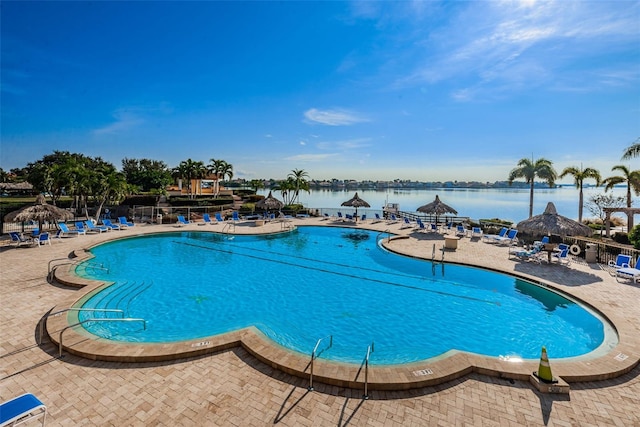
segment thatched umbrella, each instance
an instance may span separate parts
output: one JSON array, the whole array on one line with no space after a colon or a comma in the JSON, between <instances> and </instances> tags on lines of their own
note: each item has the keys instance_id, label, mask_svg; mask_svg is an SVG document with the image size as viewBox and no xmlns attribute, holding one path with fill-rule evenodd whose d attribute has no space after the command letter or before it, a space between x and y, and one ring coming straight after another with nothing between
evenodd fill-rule
<instances>
[{"instance_id":1,"label":"thatched umbrella","mask_svg":"<svg viewBox=\"0 0 640 427\"><path fill-rule=\"evenodd\" d=\"M268 211L273 210L280 210L284 205L284 203L272 196L272 192L270 191L267 197L257 202L255 206L261 209Z\"/></svg>"},{"instance_id":2,"label":"thatched umbrella","mask_svg":"<svg viewBox=\"0 0 640 427\"><path fill-rule=\"evenodd\" d=\"M39 194L36 198L34 204L32 205L25 206L15 211L8 213L4 218L5 221L20 222L37 221L41 231L42 228L42 223L46 221L52 222L56 222L59 220L65 220L73 218L73 215L68 211L47 203L43 195Z\"/></svg>"},{"instance_id":3,"label":"thatched umbrella","mask_svg":"<svg viewBox=\"0 0 640 427\"><path fill-rule=\"evenodd\" d=\"M359 197L357 192L356 192L353 198L350 199L342 203L341 206L355 207L355 219L357 223L357 209L360 207L370 207L370 204L364 200Z\"/></svg>"},{"instance_id":4,"label":"thatched umbrella","mask_svg":"<svg viewBox=\"0 0 640 427\"><path fill-rule=\"evenodd\" d=\"M432 202L417 208L417 212L428 213L426 214L436 215L436 224L438 221L438 216L450 213L451 214L457 215L458 212L454 209L440 200L438 195L436 195L435 200Z\"/></svg>"},{"instance_id":5,"label":"thatched umbrella","mask_svg":"<svg viewBox=\"0 0 640 427\"><path fill-rule=\"evenodd\" d=\"M540 238L545 235L574 236L590 236L594 233L589 227L578 222L558 214L554 204L550 201L546 207L544 213L540 214L519 222L516 227L519 232L530 236L535 239Z\"/></svg>"}]
</instances>

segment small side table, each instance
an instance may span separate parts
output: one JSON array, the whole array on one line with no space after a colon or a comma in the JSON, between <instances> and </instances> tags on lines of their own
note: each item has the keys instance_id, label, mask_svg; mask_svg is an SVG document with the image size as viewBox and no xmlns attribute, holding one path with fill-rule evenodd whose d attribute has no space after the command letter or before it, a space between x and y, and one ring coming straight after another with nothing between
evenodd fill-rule
<instances>
[{"instance_id":1,"label":"small side table","mask_svg":"<svg viewBox=\"0 0 640 427\"><path fill-rule=\"evenodd\" d=\"M445 246L443 246L447 249L456 250L458 245L458 241L460 240L460 237L454 236L445 236L444 238L445 242Z\"/></svg>"}]
</instances>

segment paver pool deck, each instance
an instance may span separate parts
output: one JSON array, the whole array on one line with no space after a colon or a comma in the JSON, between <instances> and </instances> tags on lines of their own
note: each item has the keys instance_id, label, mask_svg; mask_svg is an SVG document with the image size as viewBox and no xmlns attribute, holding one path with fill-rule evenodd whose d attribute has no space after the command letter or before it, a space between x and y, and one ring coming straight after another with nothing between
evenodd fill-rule
<instances>
[{"instance_id":1,"label":"paver pool deck","mask_svg":"<svg viewBox=\"0 0 640 427\"><path fill-rule=\"evenodd\" d=\"M166 231L191 230L220 232L222 225L183 226L138 224L129 230L66 238L44 247L2 247L0 253L0 302L2 306L0 329L0 402L24 393L34 393L48 408L47 426L85 425L144 426L151 425L184 426L394 426L459 425L640 426L640 308L640 284L620 283L597 265L574 261L569 267L519 262L508 258L507 248L483 243L475 239L462 238L456 251L445 252L446 261L470 264L512 273L554 286L594 305L622 331L620 346L609 353L606 369L623 369L625 373L613 378L602 372L604 380L571 382L571 395L541 394L529 382L485 375L477 371L443 384L404 391L369 390L369 400L362 399L362 391L317 383L313 392L307 390L308 380L284 373L259 360L241 346L206 355L173 361L131 363L94 361L66 353L63 358L58 358L58 348L48 340L37 346L37 323L51 308L84 292L78 289L46 282L48 262L109 239L130 235ZM356 226L410 236L389 242L389 249L408 255L430 258L433 246L442 247L442 237L431 233L417 233L398 224L379 223ZM237 225L235 233L257 233L279 231L281 225L275 222L258 228L247 222ZM554 361L550 354L553 375L572 375L571 365ZM341 225L332 221L307 218L292 220L295 225Z\"/></svg>"}]
</instances>

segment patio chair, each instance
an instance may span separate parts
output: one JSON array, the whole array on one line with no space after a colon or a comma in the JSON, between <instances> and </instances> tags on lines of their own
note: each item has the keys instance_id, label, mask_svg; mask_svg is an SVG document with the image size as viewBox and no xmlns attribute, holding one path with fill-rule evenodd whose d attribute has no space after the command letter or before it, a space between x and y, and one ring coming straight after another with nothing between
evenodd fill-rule
<instances>
[{"instance_id":1,"label":"patio chair","mask_svg":"<svg viewBox=\"0 0 640 427\"><path fill-rule=\"evenodd\" d=\"M237 211L233 211L232 214L232 221L235 223L240 221L240 219L239 215Z\"/></svg>"},{"instance_id":2,"label":"patio chair","mask_svg":"<svg viewBox=\"0 0 640 427\"><path fill-rule=\"evenodd\" d=\"M464 237L467 235L467 231L463 225L457 225L455 235L459 237Z\"/></svg>"},{"instance_id":3,"label":"patio chair","mask_svg":"<svg viewBox=\"0 0 640 427\"><path fill-rule=\"evenodd\" d=\"M41 233L35 241L36 242L38 247L43 246L47 244L51 247L51 240L50 236L48 232L43 232L45 233Z\"/></svg>"},{"instance_id":4,"label":"patio chair","mask_svg":"<svg viewBox=\"0 0 640 427\"><path fill-rule=\"evenodd\" d=\"M635 283L640 281L640 255L635 263L635 267L626 267L620 268L616 270L616 280L618 281L619 278L630 280Z\"/></svg>"},{"instance_id":5,"label":"patio chair","mask_svg":"<svg viewBox=\"0 0 640 427\"><path fill-rule=\"evenodd\" d=\"M84 222L88 231L96 232L100 233L110 231L110 230L107 226L101 225L103 226L98 226L92 223L94 222L88 220Z\"/></svg>"},{"instance_id":6,"label":"patio chair","mask_svg":"<svg viewBox=\"0 0 640 427\"><path fill-rule=\"evenodd\" d=\"M495 239L505 237L509 230L507 227L502 227L498 234L491 234L483 235L483 240L487 243L495 243L498 241Z\"/></svg>"},{"instance_id":7,"label":"patio chair","mask_svg":"<svg viewBox=\"0 0 640 427\"><path fill-rule=\"evenodd\" d=\"M122 227L133 227L135 224L133 222L129 222L126 217L122 216L118 218L118 224Z\"/></svg>"},{"instance_id":8,"label":"patio chair","mask_svg":"<svg viewBox=\"0 0 640 427\"><path fill-rule=\"evenodd\" d=\"M216 217L217 222L224 222L224 220L221 215L220 212L216 212L215 215L215 219Z\"/></svg>"},{"instance_id":9,"label":"patio chair","mask_svg":"<svg viewBox=\"0 0 640 427\"><path fill-rule=\"evenodd\" d=\"M398 222L399 221L395 214L391 213L393 214L390 214L390 218L388 222L387 220L387 224L393 224Z\"/></svg>"},{"instance_id":10,"label":"patio chair","mask_svg":"<svg viewBox=\"0 0 640 427\"><path fill-rule=\"evenodd\" d=\"M626 268L630 267L631 257L630 255L618 254L616 258L615 262L610 260L608 263L608 266L615 269Z\"/></svg>"},{"instance_id":11,"label":"patio chair","mask_svg":"<svg viewBox=\"0 0 640 427\"><path fill-rule=\"evenodd\" d=\"M209 214L208 213L204 213L203 215L203 219L204 223L198 225L207 225L216 224L217 222L217 221L215 222L211 219Z\"/></svg>"},{"instance_id":12,"label":"patio chair","mask_svg":"<svg viewBox=\"0 0 640 427\"><path fill-rule=\"evenodd\" d=\"M14 426L37 418L42 416L42 426L45 425L47 410L46 406L37 398L32 393L27 393L0 404L0 426Z\"/></svg>"},{"instance_id":13,"label":"patio chair","mask_svg":"<svg viewBox=\"0 0 640 427\"><path fill-rule=\"evenodd\" d=\"M401 229L408 228L413 228L413 226L411 222L407 217L403 217L403 224L401 227Z\"/></svg>"},{"instance_id":14,"label":"patio chair","mask_svg":"<svg viewBox=\"0 0 640 427\"><path fill-rule=\"evenodd\" d=\"M66 224L61 222L62 223L57 223L59 228L62 232L62 237L73 234L78 235L82 235L86 234L86 230L70 230Z\"/></svg>"},{"instance_id":15,"label":"patio chair","mask_svg":"<svg viewBox=\"0 0 640 427\"><path fill-rule=\"evenodd\" d=\"M479 227L472 227L471 234L470 238L482 238L483 234L483 232L481 228Z\"/></svg>"},{"instance_id":16,"label":"patio chair","mask_svg":"<svg viewBox=\"0 0 640 427\"><path fill-rule=\"evenodd\" d=\"M560 249L562 250L558 253L553 254L552 257L556 258L559 264L569 265L571 261L571 259L569 255L569 248L567 247L568 248Z\"/></svg>"},{"instance_id":17,"label":"patio chair","mask_svg":"<svg viewBox=\"0 0 640 427\"><path fill-rule=\"evenodd\" d=\"M10 232L11 242L15 244L16 248L24 244L29 244L33 243L33 239L30 237L25 237L21 234L17 232Z\"/></svg>"},{"instance_id":18,"label":"patio chair","mask_svg":"<svg viewBox=\"0 0 640 427\"><path fill-rule=\"evenodd\" d=\"M510 229L505 236L495 238L496 242L501 245L511 245L517 242L517 236L518 230L514 229ZM568 252L568 248L567 246L567 250Z\"/></svg>"},{"instance_id":19,"label":"patio chair","mask_svg":"<svg viewBox=\"0 0 640 427\"><path fill-rule=\"evenodd\" d=\"M378 223L382 221L382 219L378 213L375 213L375 221L372 223Z\"/></svg>"},{"instance_id":20,"label":"patio chair","mask_svg":"<svg viewBox=\"0 0 640 427\"><path fill-rule=\"evenodd\" d=\"M190 224L190 221L186 220L184 216L182 215L177 215L177 221L176 225L180 227L181 226Z\"/></svg>"},{"instance_id":21,"label":"patio chair","mask_svg":"<svg viewBox=\"0 0 640 427\"><path fill-rule=\"evenodd\" d=\"M102 221L103 225L112 230L120 230L122 229L120 225L119 224L115 224L109 219L104 218Z\"/></svg>"},{"instance_id":22,"label":"patio chair","mask_svg":"<svg viewBox=\"0 0 640 427\"><path fill-rule=\"evenodd\" d=\"M85 234L89 231L82 221L76 221L75 224L76 230L79 232L77 233Z\"/></svg>"},{"instance_id":23,"label":"patio chair","mask_svg":"<svg viewBox=\"0 0 640 427\"><path fill-rule=\"evenodd\" d=\"M509 254L510 256L514 256L518 259L524 261L532 261L541 264L542 259L541 257L542 255L540 247L535 247L531 250L524 250L520 248L516 248L510 249Z\"/></svg>"}]
</instances>

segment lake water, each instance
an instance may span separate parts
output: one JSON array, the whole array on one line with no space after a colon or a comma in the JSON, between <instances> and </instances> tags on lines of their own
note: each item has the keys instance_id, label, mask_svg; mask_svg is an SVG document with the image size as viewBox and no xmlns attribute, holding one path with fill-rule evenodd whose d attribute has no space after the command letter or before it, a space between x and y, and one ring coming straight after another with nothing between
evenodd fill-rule
<instances>
[{"instance_id":1,"label":"lake water","mask_svg":"<svg viewBox=\"0 0 640 427\"><path fill-rule=\"evenodd\" d=\"M396 190L390 189L385 191L365 190L358 190L359 196L370 204L370 212L376 210L380 211L386 202L399 204L400 210L411 212L424 205L433 201L436 195L445 203L458 211L458 215L468 217L474 220L496 218L518 222L529 217L529 189L510 189L441 189L419 190ZM577 220L579 193L575 186L563 186L556 188L536 188L534 195L534 215L542 214L548 202L553 202L559 214ZM339 209L341 204L352 197L356 190L341 191L313 190L308 193L304 191L300 193L300 203L311 209ZM586 207L590 196L604 193L604 188L584 188L584 201L583 218L595 217ZM626 188L614 188L611 193L617 196L626 196ZM273 195L277 198L282 199L278 192L274 190ZM269 190L260 190L259 194L267 195ZM341 208L348 213L354 208Z\"/></svg>"}]
</instances>

